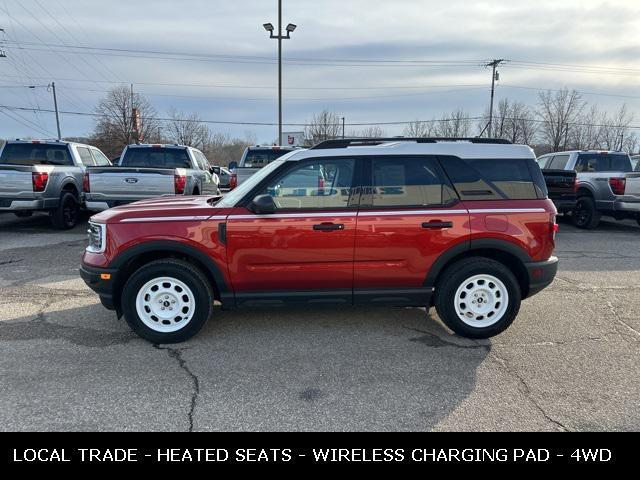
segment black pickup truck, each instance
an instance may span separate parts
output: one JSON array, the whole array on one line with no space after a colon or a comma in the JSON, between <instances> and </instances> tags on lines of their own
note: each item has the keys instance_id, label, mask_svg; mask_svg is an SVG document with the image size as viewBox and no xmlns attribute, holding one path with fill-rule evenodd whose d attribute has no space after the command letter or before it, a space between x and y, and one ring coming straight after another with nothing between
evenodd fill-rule
<instances>
[{"instance_id":1,"label":"black pickup truck","mask_svg":"<svg viewBox=\"0 0 640 480\"><path fill-rule=\"evenodd\" d=\"M575 209L577 198L577 175L575 171L571 170L541 169L543 174L548 191L548 196L554 203L559 213L567 213Z\"/></svg>"}]
</instances>

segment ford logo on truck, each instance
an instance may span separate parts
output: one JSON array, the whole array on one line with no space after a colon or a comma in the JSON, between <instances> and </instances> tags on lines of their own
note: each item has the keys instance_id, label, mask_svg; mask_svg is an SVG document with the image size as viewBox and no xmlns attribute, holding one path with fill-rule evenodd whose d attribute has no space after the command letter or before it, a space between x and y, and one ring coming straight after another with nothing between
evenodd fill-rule
<instances>
[{"instance_id":1,"label":"ford logo on truck","mask_svg":"<svg viewBox=\"0 0 640 480\"><path fill-rule=\"evenodd\" d=\"M134 184L138 182L138 179L136 178L126 178L125 177L124 182L130 184Z\"/></svg>"}]
</instances>

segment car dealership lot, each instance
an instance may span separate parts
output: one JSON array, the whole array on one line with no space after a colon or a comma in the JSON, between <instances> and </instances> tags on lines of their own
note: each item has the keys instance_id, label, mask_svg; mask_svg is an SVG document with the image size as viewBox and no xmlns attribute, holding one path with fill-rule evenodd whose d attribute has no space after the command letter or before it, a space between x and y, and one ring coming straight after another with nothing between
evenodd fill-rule
<instances>
[{"instance_id":1,"label":"car dealership lot","mask_svg":"<svg viewBox=\"0 0 640 480\"><path fill-rule=\"evenodd\" d=\"M197 337L183 344L156 347L138 338L111 312L104 309L76 273L85 243L86 223L66 232L53 232L44 214L22 219L0 214L0 430L556 430L640 430L640 307L636 304L640 282L640 229L636 223L606 221L595 231L581 231L562 220L557 252L562 264L554 285L522 304L521 313L510 329L491 340L473 341L449 335L432 310L429 317L416 308L305 308L215 312L215 317Z\"/></svg>"}]
</instances>

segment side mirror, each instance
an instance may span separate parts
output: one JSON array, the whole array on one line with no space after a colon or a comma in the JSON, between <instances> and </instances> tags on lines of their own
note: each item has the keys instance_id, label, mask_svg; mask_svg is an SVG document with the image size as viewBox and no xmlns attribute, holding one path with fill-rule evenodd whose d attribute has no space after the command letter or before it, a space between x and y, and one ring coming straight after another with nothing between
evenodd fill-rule
<instances>
[{"instance_id":1,"label":"side mirror","mask_svg":"<svg viewBox=\"0 0 640 480\"><path fill-rule=\"evenodd\" d=\"M210 173L213 173L217 175L220 175L220 167L218 166L211 166L210 169Z\"/></svg>"},{"instance_id":2,"label":"side mirror","mask_svg":"<svg viewBox=\"0 0 640 480\"><path fill-rule=\"evenodd\" d=\"M251 203L250 208L254 213L259 214L271 214L275 213L276 209L276 205L271 195L263 194L255 197Z\"/></svg>"},{"instance_id":3,"label":"side mirror","mask_svg":"<svg viewBox=\"0 0 640 480\"><path fill-rule=\"evenodd\" d=\"M228 168L233 171L237 170L238 164L237 162L233 161L229 163Z\"/></svg>"}]
</instances>

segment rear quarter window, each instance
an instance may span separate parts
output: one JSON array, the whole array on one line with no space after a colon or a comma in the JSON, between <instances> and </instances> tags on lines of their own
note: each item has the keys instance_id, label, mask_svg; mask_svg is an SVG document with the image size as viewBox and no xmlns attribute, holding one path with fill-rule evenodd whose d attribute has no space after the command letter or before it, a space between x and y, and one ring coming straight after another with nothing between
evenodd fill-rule
<instances>
[{"instance_id":1,"label":"rear quarter window","mask_svg":"<svg viewBox=\"0 0 640 480\"><path fill-rule=\"evenodd\" d=\"M453 184L461 200L501 200L506 199L521 200L546 198L546 190L540 169L534 159L463 159L456 157L441 157L442 165Z\"/></svg>"}]
</instances>

